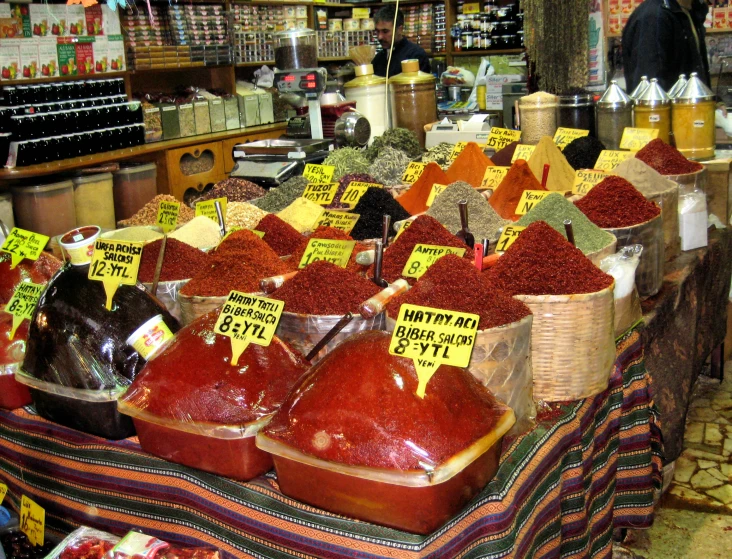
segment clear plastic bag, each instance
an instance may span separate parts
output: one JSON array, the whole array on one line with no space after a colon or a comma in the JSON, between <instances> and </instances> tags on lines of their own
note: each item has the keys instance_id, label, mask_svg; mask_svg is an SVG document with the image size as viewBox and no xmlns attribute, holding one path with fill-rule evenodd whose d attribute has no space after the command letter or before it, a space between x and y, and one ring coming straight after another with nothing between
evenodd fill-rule
<instances>
[{"instance_id":1,"label":"clear plastic bag","mask_svg":"<svg viewBox=\"0 0 732 559\"><path fill-rule=\"evenodd\" d=\"M681 249L684 251L691 250L707 246L708 239L707 234L708 224L706 196L704 192L699 189L679 195L679 231L681 238Z\"/></svg>"},{"instance_id":2,"label":"clear plastic bag","mask_svg":"<svg viewBox=\"0 0 732 559\"><path fill-rule=\"evenodd\" d=\"M613 276L615 283L613 294L615 305L615 334L617 338L643 316L635 283L635 276L644 246L637 244L624 247L616 253L603 259L600 264L600 268L605 272Z\"/></svg>"},{"instance_id":3,"label":"clear plastic bag","mask_svg":"<svg viewBox=\"0 0 732 559\"><path fill-rule=\"evenodd\" d=\"M120 538L111 534L85 526L82 526L71 533L55 547L45 559L102 559L120 540Z\"/></svg>"}]
</instances>

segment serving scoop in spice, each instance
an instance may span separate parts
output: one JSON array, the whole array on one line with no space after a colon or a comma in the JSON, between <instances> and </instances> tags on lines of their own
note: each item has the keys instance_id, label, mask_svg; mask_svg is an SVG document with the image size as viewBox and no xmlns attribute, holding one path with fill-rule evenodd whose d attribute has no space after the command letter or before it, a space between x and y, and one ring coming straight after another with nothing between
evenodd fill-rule
<instances>
[{"instance_id":1,"label":"serving scoop in spice","mask_svg":"<svg viewBox=\"0 0 732 559\"><path fill-rule=\"evenodd\" d=\"M164 233L161 243L157 261L154 273L153 282L151 289L151 292L154 297L157 297L157 292L159 280L161 274L164 261L164 257L166 249L168 235Z\"/></svg>"},{"instance_id":2,"label":"serving scoop in spice","mask_svg":"<svg viewBox=\"0 0 732 559\"><path fill-rule=\"evenodd\" d=\"M353 318L353 314L350 311L339 320L331 330L327 332L323 338L313 347L306 357L306 361L311 361L338 333L350 323Z\"/></svg>"},{"instance_id":3,"label":"serving scoop in spice","mask_svg":"<svg viewBox=\"0 0 732 559\"><path fill-rule=\"evenodd\" d=\"M264 293L269 294L273 292L284 284L288 280L296 276L298 272L294 271L288 273L270 277L264 278L260 281L260 288Z\"/></svg>"},{"instance_id":4,"label":"serving scoop in spice","mask_svg":"<svg viewBox=\"0 0 732 559\"><path fill-rule=\"evenodd\" d=\"M360 315L365 319L369 319L373 318L383 311L388 303L395 297L410 289L409 283L405 280L400 278L381 291L362 303L359 308Z\"/></svg>"},{"instance_id":5,"label":"serving scoop in spice","mask_svg":"<svg viewBox=\"0 0 732 559\"><path fill-rule=\"evenodd\" d=\"M473 248L475 243L474 235L468 230L468 209L466 200L462 200L458 202L459 213L460 211L461 229L456 233L456 237L460 239L471 248Z\"/></svg>"}]
</instances>

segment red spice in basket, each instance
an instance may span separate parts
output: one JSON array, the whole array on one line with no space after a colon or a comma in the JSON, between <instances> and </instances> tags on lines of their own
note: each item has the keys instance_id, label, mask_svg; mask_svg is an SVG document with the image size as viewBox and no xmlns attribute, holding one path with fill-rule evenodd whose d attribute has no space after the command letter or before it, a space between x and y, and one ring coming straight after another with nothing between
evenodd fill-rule
<instances>
[{"instance_id":1,"label":"red spice in basket","mask_svg":"<svg viewBox=\"0 0 732 559\"><path fill-rule=\"evenodd\" d=\"M433 264L417 282L412 289L393 299L386 309L389 317L397 319L401 305L405 303L476 314L480 316L479 331L515 322L531 314L530 309L521 302L492 287L469 261L454 255L446 255Z\"/></svg>"},{"instance_id":2,"label":"red spice in basket","mask_svg":"<svg viewBox=\"0 0 732 559\"><path fill-rule=\"evenodd\" d=\"M271 298L285 301L285 311L294 313L318 315L340 315L350 312L357 313L361 303L379 292L380 288L370 281L352 272L326 261L316 261L300 271L296 276L289 280L280 288L271 294Z\"/></svg>"},{"instance_id":3,"label":"red spice in basket","mask_svg":"<svg viewBox=\"0 0 732 559\"><path fill-rule=\"evenodd\" d=\"M277 216L273 214L269 214L262 218L254 229L265 233L263 240L280 256L290 255L296 250L304 238L297 230Z\"/></svg>"},{"instance_id":4,"label":"red spice in basket","mask_svg":"<svg viewBox=\"0 0 732 559\"><path fill-rule=\"evenodd\" d=\"M10 254L4 252L0 254L0 310L9 302L13 295L18 284L22 281L29 281L39 284L45 284L61 267L63 263L48 253L41 253L36 261L24 259L11 271L11 258Z\"/></svg>"},{"instance_id":5,"label":"red spice in basket","mask_svg":"<svg viewBox=\"0 0 732 559\"><path fill-rule=\"evenodd\" d=\"M596 185L582 198L575 203L576 207L582 211L593 223L602 228L618 228L631 226L646 222L658 216L661 212L660 208L654 203L646 199L632 184L622 177L614 176L609 176Z\"/></svg>"},{"instance_id":6,"label":"red spice in basket","mask_svg":"<svg viewBox=\"0 0 732 559\"><path fill-rule=\"evenodd\" d=\"M167 238L165 254L160 276L160 281L174 281L188 279L192 277L206 266L209 262L209 255L198 249L175 239ZM152 283L162 241L158 240L146 245L143 249L138 276L139 281L146 283Z\"/></svg>"},{"instance_id":7,"label":"red spice in basket","mask_svg":"<svg viewBox=\"0 0 732 559\"><path fill-rule=\"evenodd\" d=\"M292 255L292 259L293 265L298 265L304 254L310 238L322 239L343 240L349 241L354 239L351 236L339 229L331 227L319 226L311 233L309 237L305 238L298 249ZM348 270L357 273L364 271L369 266L363 266L356 263L356 257L360 252L370 249L367 245L357 242L352 253L347 266Z\"/></svg>"},{"instance_id":8,"label":"red spice in basket","mask_svg":"<svg viewBox=\"0 0 732 559\"><path fill-rule=\"evenodd\" d=\"M545 222L537 221L528 226L511 246L484 275L493 286L510 294L539 295L555 294L560 295L598 292L612 284L613 278L596 267L582 252L567 241L564 237Z\"/></svg>"},{"instance_id":9,"label":"red spice in basket","mask_svg":"<svg viewBox=\"0 0 732 559\"><path fill-rule=\"evenodd\" d=\"M643 148L636 153L636 157L663 175L677 175L697 172L703 168L703 164L689 160L675 148L657 138L650 142Z\"/></svg>"}]
</instances>

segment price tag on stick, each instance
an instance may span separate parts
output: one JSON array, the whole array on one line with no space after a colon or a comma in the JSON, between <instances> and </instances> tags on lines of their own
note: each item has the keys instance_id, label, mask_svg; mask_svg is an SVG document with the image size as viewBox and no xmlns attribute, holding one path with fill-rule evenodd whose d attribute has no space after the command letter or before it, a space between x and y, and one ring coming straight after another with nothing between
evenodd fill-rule
<instances>
[{"instance_id":1,"label":"price tag on stick","mask_svg":"<svg viewBox=\"0 0 732 559\"><path fill-rule=\"evenodd\" d=\"M436 183L433 185L427 200L426 204L429 208L433 204L436 197L447 189L448 185Z\"/></svg>"},{"instance_id":2,"label":"price tag on stick","mask_svg":"<svg viewBox=\"0 0 732 559\"><path fill-rule=\"evenodd\" d=\"M572 188L572 193L584 195L590 190L609 175L609 172L589 169L578 169L575 173L575 177Z\"/></svg>"},{"instance_id":3,"label":"price tag on stick","mask_svg":"<svg viewBox=\"0 0 732 559\"><path fill-rule=\"evenodd\" d=\"M307 184L302 195L302 197L320 205L326 206L331 204L335 198L339 185L336 181L335 183L311 183Z\"/></svg>"},{"instance_id":4,"label":"price tag on stick","mask_svg":"<svg viewBox=\"0 0 732 559\"><path fill-rule=\"evenodd\" d=\"M524 215L530 211L535 205L551 193L550 191L525 190L522 195L516 208L515 213L518 215Z\"/></svg>"},{"instance_id":5,"label":"price tag on stick","mask_svg":"<svg viewBox=\"0 0 732 559\"><path fill-rule=\"evenodd\" d=\"M159 205L156 222L157 225L161 227L166 234L175 229L177 225L180 208L180 202L161 201Z\"/></svg>"},{"instance_id":6,"label":"price tag on stick","mask_svg":"<svg viewBox=\"0 0 732 559\"><path fill-rule=\"evenodd\" d=\"M553 140L556 145L562 150L570 143L576 139L582 137L589 135L589 130L558 127L556 131Z\"/></svg>"},{"instance_id":7,"label":"price tag on stick","mask_svg":"<svg viewBox=\"0 0 732 559\"><path fill-rule=\"evenodd\" d=\"M303 175L309 182L316 183L327 183L331 182L336 166L315 164L306 164Z\"/></svg>"},{"instance_id":8,"label":"price tag on stick","mask_svg":"<svg viewBox=\"0 0 732 559\"><path fill-rule=\"evenodd\" d=\"M0 505L1 505L8 491L8 488L6 484L2 483L0 483Z\"/></svg>"},{"instance_id":9,"label":"price tag on stick","mask_svg":"<svg viewBox=\"0 0 732 559\"><path fill-rule=\"evenodd\" d=\"M312 263L321 260L327 261L344 268L347 266L356 243L356 241L349 241L322 239L311 238L308 243L298 268L303 268Z\"/></svg>"},{"instance_id":10,"label":"price tag on stick","mask_svg":"<svg viewBox=\"0 0 732 559\"><path fill-rule=\"evenodd\" d=\"M509 144L520 139L521 135L521 131L496 127L492 127L487 140L487 147L497 152L505 147Z\"/></svg>"},{"instance_id":11,"label":"price tag on stick","mask_svg":"<svg viewBox=\"0 0 732 559\"><path fill-rule=\"evenodd\" d=\"M15 227L10 232L4 242L0 250L11 255L11 269L13 269L25 258L32 260L37 260L49 240L48 236L43 235Z\"/></svg>"},{"instance_id":12,"label":"price tag on stick","mask_svg":"<svg viewBox=\"0 0 732 559\"><path fill-rule=\"evenodd\" d=\"M481 186L482 189L489 188L496 189L504 179L510 168L511 167L495 166L488 166L485 171Z\"/></svg>"},{"instance_id":13,"label":"price tag on stick","mask_svg":"<svg viewBox=\"0 0 732 559\"><path fill-rule=\"evenodd\" d=\"M232 365L237 366L240 357L250 343L265 346L269 345L275 332L285 305L283 301L255 296L237 291L232 290L223 306L214 328L215 332L230 338L232 349Z\"/></svg>"},{"instance_id":14,"label":"price tag on stick","mask_svg":"<svg viewBox=\"0 0 732 559\"><path fill-rule=\"evenodd\" d=\"M602 150L593 168L607 171L611 171L620 163L634 156L636 152L629 151L607 150Z\"/></svg>"},{"instance_id":15,"label":"price tag on stick","mask_svg":"<svg viewBox=\"0 0 732 559\"><path fill-rule=\"evenodd\" d=\"M497 242L496 249L497 252L505 252L513 243L517 239L519 235L526 227L525 226L511 225L507 225L503 230Z\"/></svg>"},{"instance_id":16,"label":"price tag on stick","mask_svg":"<svg viewBox=\"0 0 732 559\"><path fill-rule=\"evenodd\" d=\"M417 396L424 398L428 382L442 363L459 367L468 367L475 340L480 317L475 314L444 310L407 304L403 304L400 309L389 347L389 354L412 359L419 379Z\"/></svg>"},{"instance_id":17,"label":"price tag on stick","mask_svg":"<svg viewBox=\"0 0 732 559\"><path fill-rule=\"evenodd\" d=\"M427 164L415 162L410 162L408 166L402 176L402 182L405 184L412 184L418 180L422 174Z\"/></svg>"},{"instance_id":18,"label":"price tag on stick","mask_svg":"<svg viewBox=\"0 0 732 559\"><path fill-rule=\"evenodd\" d=\"M88 278L94 280L103 282L107 298L106 308L112 311L112 300L119 285L136 285L143 246L142 243L97 239L94 245L94 251L89 269Z\"/></svg>"},{"instance_id":19,"label":"price tag on stick","mask_svg":"<svg viewBox=\"0 0 732 559\"><path fill-rule=\"evenodd\" d=\"M350 234L361 215L352 213L340 211L335 211L325 210L315 224L315 226L323 226L336 228L341 230Z\"/></svg>"},{"instance_id":20,"label":"price tag on stick","mask_svg":"<svg viewBox=\"0 0 732 559\"><path fill-rule=\"evenodd\" d=\"M652 128L635 128L627 127L624 128L619 147L622 149L633 150L640 150L648 143L654 139L658 138L660 130Z\"/></svg>"},{"instance_id":21,"label":"price tag on stick","mask_svg":"<svg viewBox=\"0 0 732 559\"><path fill-rule=\"evenodd\" d=\"M461 257L464 255L466 249L453 247L424 244L416 244L402 272L403 276L415 278L420 278L428 269L432 265L440 258L448 254L454 254Z\"/></svg>"},{"instance_id":22,"label":"price tag on stick","mask_svg":"<svg viewBox=\"0 0 732 559\"><path fill-rule=\"evenodd\" d=\"M522 144L518 144L510 162L513 163L517 160L522 159L528 161L533 153L536 147L535 145Z\"/></svg>"},{"instance_id":23,"label":"price tag on stick","mask_svg":"<svg viewBox=\"0 0 732 559\"><path fill-rule=\"evenodd\" d=\"M383 185L375 183L370 183L358 181L352 181L346 188L340 200L341 203L348 204L352 209L357 204L369 188L383 188Z\"/></svg>"},{"instance_id":24,"label":"price tag on stick","mask_svg":"<svg viewBox=\"0 0 732 559\"><path fill-rule=\"evenodd\" d=\"M44 287L43 285L27 282L21 282L17 287L12 297L5 307L5 311L13 316L13 320L12 328L9 335L9 339L13 340L16 331L24 319L31 320L32 316Z\"/></svg>"},{"instance_id":25,"label":"price tag on stick","mask_svg":"<svg viewBox=\"0 0 732 559\"><path fill-rule=\"evenodd\" d=\"M20 531L26 535L33 546L44 546L45 520L45 510L26 496L24 494L21 498L20 517Z\"/></svg>"},{"instance_id":26,"label":"price tag on stick","mask_svg":"<svg viewBox=\"0 0 732 559\"><path fill-rule=\"evenodd\" d=\"M195 213L196 216L202 215L209 218L222 228L225 227L225 223L220 223L219 217L216 208L216 201L219 202L222 214L225 220L226 215L227 201L226 196L214 199L200 202L196 202Z\"/></svg>"}]
</instances>

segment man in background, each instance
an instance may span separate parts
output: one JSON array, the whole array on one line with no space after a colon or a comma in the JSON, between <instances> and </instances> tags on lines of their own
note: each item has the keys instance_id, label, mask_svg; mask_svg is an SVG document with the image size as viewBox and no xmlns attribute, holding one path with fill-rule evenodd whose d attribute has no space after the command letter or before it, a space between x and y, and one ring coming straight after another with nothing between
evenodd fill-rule
<instances>
[{"instance_id":1,"label":"man in background","mask_svg":"<svg viewBox=\"0 0 732 559\"><path fill-rule=\"evenodd\" d=\"M423 48L403 37L404 15L400 10L396 15L396 25L394 25L395 5L388 5L381 8L374 17L376 37L378 41L384 50L376 54L372 62L375 75L386 77L388 56L392 45L392 37L394 42L388 78L401 73L401 60L418 59L420 64L420 70L427 73L431 73L430 61L428 56Z\"/></svg>"}]
</instances>

